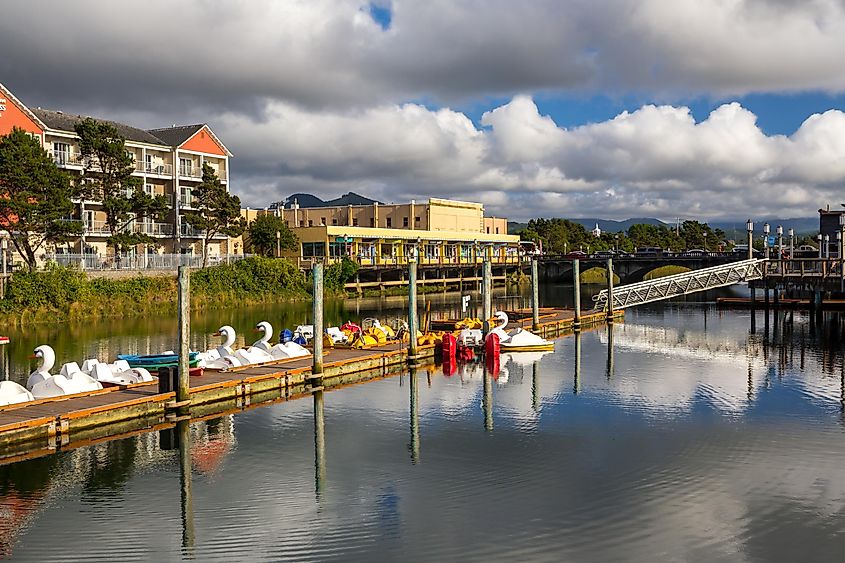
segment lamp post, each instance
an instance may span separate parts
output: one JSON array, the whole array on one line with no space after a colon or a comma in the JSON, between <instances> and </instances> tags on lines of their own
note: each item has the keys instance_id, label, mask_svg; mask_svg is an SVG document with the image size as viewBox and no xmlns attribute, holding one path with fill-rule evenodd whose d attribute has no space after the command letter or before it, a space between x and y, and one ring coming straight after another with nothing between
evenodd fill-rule
<instances>
[{"instance_id":1,"label":"lamp post","mask_svg":"<svg viewBox=\"0 0 845 563\"><path fill-rule=\"evenodd\" d=\"M779 259L783 256L783 227L779 224L776 229L778 239L777 240L778 255Z\"/></svg>"},{"instance_id":2,"label":"lamp post","mask_svg":"<svg viewBox=\"0 0 845 563\"><path fill-rule=\"evenodd\" d=\"M705 254L708 250L707 245L707 233L705 230L703 233L704 248Z\"/></svg>"},{"instance_id":3,"label":"lamp post","mask_svg":"<svg viewBox=\"0 0 845 563\"><path fill-rule=\"evenodd\" d=\"M281 252L280 241L280 231L276 230L276 239L277 243L276 248L276 258L280 257Z\"/></svg>"},{"instance_id":4,"label":"lamp post","mask_svg":"<svg viewBox=\"0 0 845 563\"><path fill-rule=\"evenodd\" d=\"M751 219L749 218L746 223L747 237L748 244L747 257L749 260L753 258L753 233L754 225Z\"/></svg>"},{"instance_id":5,"label":"lamp post","mask_svg":"<svg viewBox=\"0 0 845 563\"><path fill-rule=\"evenodd\" d=\"M770 257L769 241L770 227L769 223L765 223L763 227L764 240L765 258L767 261Z\"/></svg>"},{"instance_id":6,"label":"lamp post","mask_svg":"<svg viewBox=\"0 0 845 563\"><path fill-rule=\"evenodd\" d=\"M790 239L790 247L789 256L790 260L794 259L794 230L795 229L791 228L788 230L788 234Z\"/></svg>"},{"instance_id":7,"label":"lamp post","mask_svg":"<svg viewBox=\"0 0 845 563\"><path fill-rule=\"evenodd\" d=\"M614 235L615 242L615 246L614 247L615 253L618 253L618 247L619 235L618 233Z\"/></svg>"},{"instance_id":8,"label":"lamp post","mask_svg":"<svg viewBox=\"0 0 845 563\"><path fill-rule=\"evenodd\" d=\"M829 238L830 238L828 234L824 234L824 257L825 259L830 258Z\"/></svg>"},{"instance_id":9,"label":"lamp post","mask_svg":"<svg viewBox=\"0 0 845 563\"><path fill-rule=\"evenodd\" d=\"M822 235L820 232L816 237L818 244L819 259L823 259L822 239Z\"/></svg>"}]
</instances>

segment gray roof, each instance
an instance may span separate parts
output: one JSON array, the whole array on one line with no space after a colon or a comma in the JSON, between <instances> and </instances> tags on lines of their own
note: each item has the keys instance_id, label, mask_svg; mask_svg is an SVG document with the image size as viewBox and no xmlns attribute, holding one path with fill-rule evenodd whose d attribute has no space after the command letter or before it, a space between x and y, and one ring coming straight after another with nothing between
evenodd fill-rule
<instances>
[{"instance_id":1,"label":"gray roof","mask_svg":"<svg viewBox=\"0 0 845 563\"><path fill-rule=\"evenodd\" d=\"M154 135L166 144L172 147L179 147L206 125L204 124L197 124L193 125L176 126L167 128L151 129L148 132Z\"/></svg>"},{"instance_id":2,"label":"gray roof","mask_svg":"<svg viewBox=\"0 0 845 563\"><path fill-rule=\"evenodd\" d=\"M48 128L72 133L76 132L74 128L76 124L84 120L87 116L66 113L59 111L48 110L37 108L31 110ZM96 119L99 121L114 126L117 130L126 140L158 145L169 145L157 136L146 131L121 123L108 120Z\"/></svg>"}]
</instances>

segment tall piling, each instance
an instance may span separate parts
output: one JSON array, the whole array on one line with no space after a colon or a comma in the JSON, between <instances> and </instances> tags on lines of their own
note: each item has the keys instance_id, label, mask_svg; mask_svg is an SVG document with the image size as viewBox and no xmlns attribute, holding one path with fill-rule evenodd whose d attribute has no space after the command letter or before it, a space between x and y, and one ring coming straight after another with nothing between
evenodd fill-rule
<instances>
[{"instance_id":1,"label":"tall piling","mask_svg":"<svg viewBox=\"0 0 845 563\"><path fill-rule=\"evenodd\" d=\"M190 269L186 266L178 266L178 317L179 329L178 344L179 348L178 361L178 384L176 390L176 403L182 403L190 400L190 393L189 389L190 381L190 363L189 359L190 347Z\"/></svg>"},{"instance_id":2,"label":"tall piling","mask_svg":"<svg viewBox=\"0 0 845 563\"><path fill-rule=\"evenodd\" d=\"M487 259L484 260L482 271L482 298L483 308L482 306L483 324L482 328L485 338L490 330L490 325L489 321L492 315L492 263Z\"/></svg>"},{"instance_id":3,"label":"tall piling","mask_svg":"<svg viewBox=\"0 0 845 563\"><path fill-rule=\"evenodd\" d=\"M312 312L313 320L313 356L312 375L323 374L323 337L324 333L323 322L324 322L323 315L324 295L323 286L323 264L320 262L315 262L312 268L313 291L312 298L313 308Z\"/></svg>"},{"instance_id":4,"label":"tall piling","mask_svg":"<svg viewBox=\"0 0 845 563\"><path fill-rule=\"evenodd\" d=\"M608 258L607 261L607 320L609 323L613 321L614 307L614 294L613 296L614 282L613 263L612 258Z\"/></svg>"},{"instance_id":5,"label":"tall piling","mask_svg":"<svg viewBox=\"0 0 845 563\"><path fill-rule=\"evenodd\" d=\"M579 331L581 327L581 302L580 279L580 262L577 258L572 261L573 273L574 295L574 313L573 328L575 331Z\"/></svg>"},{"instance_id":6,"label":"tall piling","mask_svg":"<svg viewBox=\"0 0 845 563\"><path fill-rule=\"evenodd\" d=\"M408 362L415 365L417 356L417 266L417 262L415 258L411 258L408 263L409 273L409 288L408 319L409 335Z\"/></svg>"},{"instance_id":7,"label":"tall piling","mask_svg":"<svg viewBox=\"0 0 845 563\"><path fill-rule=\"evenodd\" d=\"M537 258L533 258L531 262L531 273L532 295L532 328L535 332L539 330L539 289L538 266L538 262Z\"/></svg>"}]
</instances>

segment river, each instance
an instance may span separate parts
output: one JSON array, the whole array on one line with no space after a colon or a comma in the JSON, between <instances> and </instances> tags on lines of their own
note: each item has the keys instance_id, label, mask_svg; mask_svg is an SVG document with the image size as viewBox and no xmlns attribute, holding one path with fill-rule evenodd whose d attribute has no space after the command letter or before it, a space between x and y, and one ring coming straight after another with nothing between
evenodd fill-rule
<instances>
[{"instance_id":1,"label":"river","mask_svg":"<svg viewBox=\"0 0 845 563\"><path fill-rule=\"evenodd\" d=\"M558 340L553 353L504 357L496 379L468 367L448 377L435 367L323 393L314 398L284 402L184 426L180 446L173 448L174 434L149 433L0 467L0 547L3 555L22 560L293 560L650 561L657 560L750 561L835 560L845 551L845 439L842 318L832 313L817 327L804 314L782 315L765 324L762 311L751 334L750 312L721 311L706 303L670 303L628 311L624 323ZM16 336L29 344L50 338L71 356L136 347L137 351L171 345L176 331L165 318L42 328ZM302 322L308 304L198 314L194 321L196 345L223 322L245 328L266 317L288 326ZM326 308L331 323L361 314L401 315L402 300L361 303L344 302ZM457 297L436 296L432 310L456 312ZM567 288L548 287L544 292L545 304L567 300ZM12 347L10 371L15 379L25 372Z\"/></svg>"}]
</instances>

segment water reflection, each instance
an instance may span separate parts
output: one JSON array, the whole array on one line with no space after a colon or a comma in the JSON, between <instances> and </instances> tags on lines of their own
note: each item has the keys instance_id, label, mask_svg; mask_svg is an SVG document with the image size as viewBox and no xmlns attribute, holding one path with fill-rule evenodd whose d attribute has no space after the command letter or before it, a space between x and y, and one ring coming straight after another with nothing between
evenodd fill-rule
<instances>
[{"instance_id":1,"label":"water reflection","mask_svg":"<svg viewBox=\"0 0 845 563\"><path fill-rule=\"evenodd\" d=\"M326 477L326 453L325 432L324 409L324 390L313 391L313 411L314 433L314 468L315 490L318 500L323 491Z\"/></svg>"},{"instance_id":2,"label":"water reflection","mask_svg":"<svg viewBox=\"0 0 845 563\"><path fill-rule=\"evenodd\" d=\"M484 427L487 432L491 432L493 429L493 402L492 381L492 377L485 364L483 368L483 397L482 406L484 417Z\"/></svg>"},{"instance_id":3,"label":"water reflection","mask_svg":"<svg viewBox=\"0 0 845 563\"><path fill-rule=\"evenodd\" d=\"M185 555L190 555L195 544L194 517L192 487L191 434L189 421L184 420L177 422L176 431L178 442L180 477L180 492L182 523L182 546Z\"/></svg>"},{"instance_id":4,"label":"water reflection","mask_svg":"<svg viewBox=\"0 0 845 563\"><path fill-rule=\"evenodd\" d=\"M418 393L417 372L416 368L411 367L409 376L410 380L410 403L409 407L410 419L410 440L409 447L411 455L411 460L413 464L419 463L420 459L419 413L418 404ZM431 382L429 378L429 387Z\"/></svg>"},{"instance_id":5,"label":"water reflection","mask_svg":"<svg viewBox=\"0 0 845 563\"><path fill-rule=\"evenodd\" d=\"M573 384L573 394L578 394L580 390L581 360L581 344L582 334L580 331L576 331L573 336L574 342L574 361Z\"/></svg>"}]
</instances>

